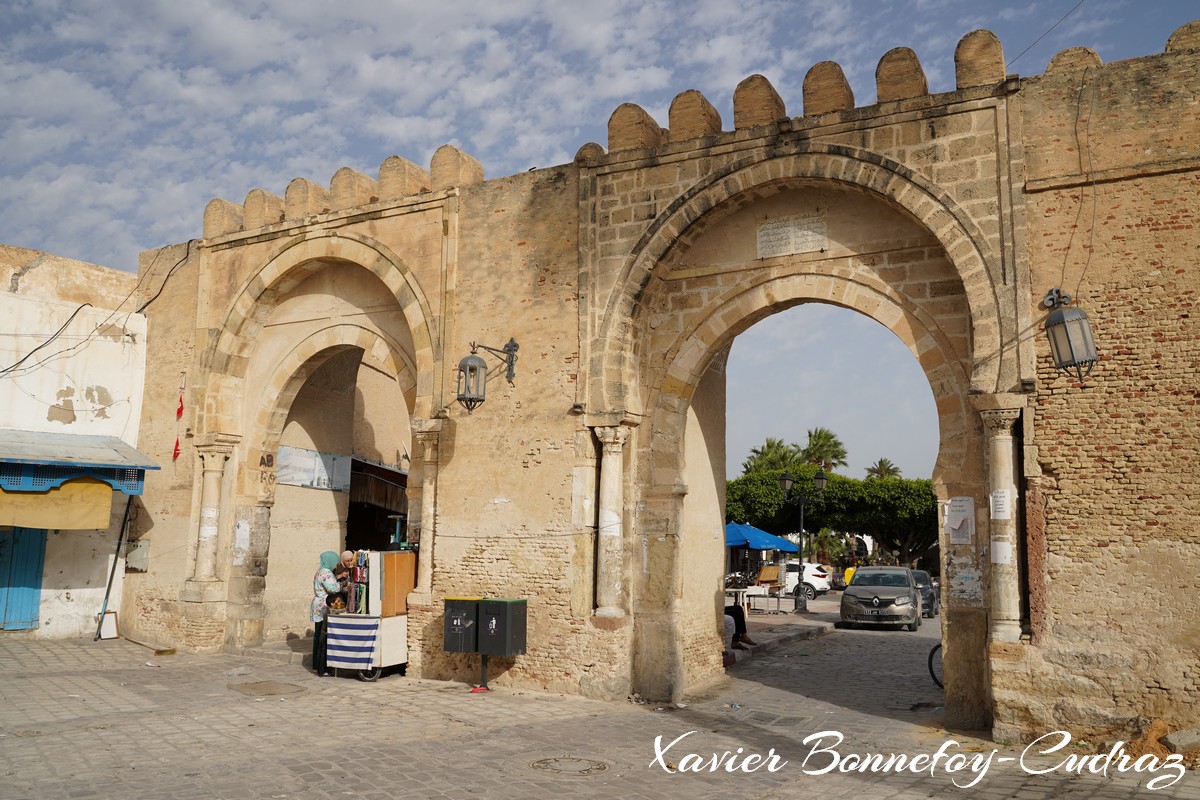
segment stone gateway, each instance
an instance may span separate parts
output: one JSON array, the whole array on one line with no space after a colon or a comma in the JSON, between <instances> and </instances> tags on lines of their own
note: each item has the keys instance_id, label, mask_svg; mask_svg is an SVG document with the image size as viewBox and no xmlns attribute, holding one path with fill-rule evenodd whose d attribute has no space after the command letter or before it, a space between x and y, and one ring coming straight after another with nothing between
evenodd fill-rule
<instances>
[{"instance_id":1,"label":"stone gateway","mask_svg":"<svg viewBox=\"0 0 1200 800\"><path fill-rule=\"evenodd\" d=\"M876 319L904 342L928 378L940 420L933 485L941 501L969 508L973 518L942 538L947 723L1018 740L1065 728L1083 736L1130 729L1139 718L1162 718L1176 728L1200 723L1200 560L1197 201L1200 191L1200 23L1175 31L1162 53L1106 66L1088 49L1063 51L1041 76L1010 77L996 36L976 30L957 45L957 90L932 95L913 51L897 47L878 62L876 102L858 106L838 64L815 64L803 84L799 116L761 75L735 87L731 131L705 96L688 90L674 98L665 128L634 104L613 111L606 145L585 144L572 163L487 181L477 160L447 144L426 168L393 156L372 177L344 167L325 185L297 177L282 192L256 188L239 204L216 198L204 209L202 238L142 254L142 285L162 292L147 309L149 360L140 445L146 452L171 453L181 372L185 375L182 454L172 467L152 474L130 535L150 553L146 571L126 575L120 620L128 637L204 652L304 636L316 553L344 548L364 475L404 477L394 515L419 547L416 587L407 597L410 675L471 681L478 659L442 650L442 599L453 596L528 598L528 654L493 662L493 682L601 697L675 700L720 678L724 485L725 360L734 337L765 317L804 303L830 303ZM1089 315L1102 361L1083 384L1053 367L1044 333L1044 295L1060 287ZM456 368L476 343L499 348L512 337L520 346L512 383L492 356L486 401L471 413L455 402Z\"/></svg>"}]
</instances>

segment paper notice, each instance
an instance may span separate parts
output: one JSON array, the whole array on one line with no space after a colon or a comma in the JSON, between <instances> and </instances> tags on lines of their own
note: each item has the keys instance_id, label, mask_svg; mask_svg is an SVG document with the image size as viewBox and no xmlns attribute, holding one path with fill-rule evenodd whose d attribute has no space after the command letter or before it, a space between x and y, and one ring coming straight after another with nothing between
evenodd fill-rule
<instances>
[{"instance_id":1,"label":"paper notice","mask_svg":"<svg viewBox=\"0 0 1200 800\"><path fill-rule=\"evenodd\" d=\"M952 497L946 507L945 530L951 544L969 544L973 541L974 529L974 499L970 496Z\"/></svg>"}]
</instances>

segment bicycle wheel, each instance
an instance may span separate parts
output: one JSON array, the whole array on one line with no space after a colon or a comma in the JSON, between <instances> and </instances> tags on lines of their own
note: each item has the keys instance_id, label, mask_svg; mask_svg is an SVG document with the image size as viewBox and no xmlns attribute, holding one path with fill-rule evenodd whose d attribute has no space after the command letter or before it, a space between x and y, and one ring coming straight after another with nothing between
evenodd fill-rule
<instances>
[{"instance_id":1,"label":"bicycle wheel","mask_svg":"<svg viewBox=\"0 0 1200 800\"><path fill-rule=\"evenodd\" d=\"M942 649L942 644L940 642L931 649L928 659L928 666L930 674L934 682L939 688L943 688L943 672Z\"/></svg>"}]
</instances>

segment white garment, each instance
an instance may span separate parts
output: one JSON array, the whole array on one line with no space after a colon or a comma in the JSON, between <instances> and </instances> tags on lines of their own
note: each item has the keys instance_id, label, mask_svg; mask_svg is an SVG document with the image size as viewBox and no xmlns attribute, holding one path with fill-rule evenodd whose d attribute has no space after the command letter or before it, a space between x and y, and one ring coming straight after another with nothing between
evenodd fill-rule
<instances>
[{"instance_id":1,"label":"white garment","mask_svg":"<svg viewBox=\"0 0 1200 800\"><path fill-rule=\"evenodd\" d=\"M730 615L726 614L724 617L724 651L732 651L733 639L735 632L735 619Z\"/></svg>"}]
</instances>

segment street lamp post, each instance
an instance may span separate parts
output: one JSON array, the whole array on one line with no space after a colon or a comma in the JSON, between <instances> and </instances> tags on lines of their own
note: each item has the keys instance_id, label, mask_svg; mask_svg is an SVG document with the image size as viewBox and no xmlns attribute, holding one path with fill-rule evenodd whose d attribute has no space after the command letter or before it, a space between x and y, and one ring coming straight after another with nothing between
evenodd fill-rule
<instances>
[{"instance_id":1,"label":"street lamp post","mask_svg":"<svg viewBox=\"0 0 1200 800\"><path fill-rule=\"evenodd\" d=\"M819 468L813 479L813 483L815 491L811 497L798 490L793 494L792 490L795 482L794 476L786 472L780 477L780 485L785 495L784 501L798 504L800 512L800 538L799 571L794 604L794 613L807 612L807 596L804 590L804 545L805 541L804 512L806 503L820 497L827 483L827 477L823 470ZM815 556L815 536L811 545Z\"/></svg>"}]
</instances>

